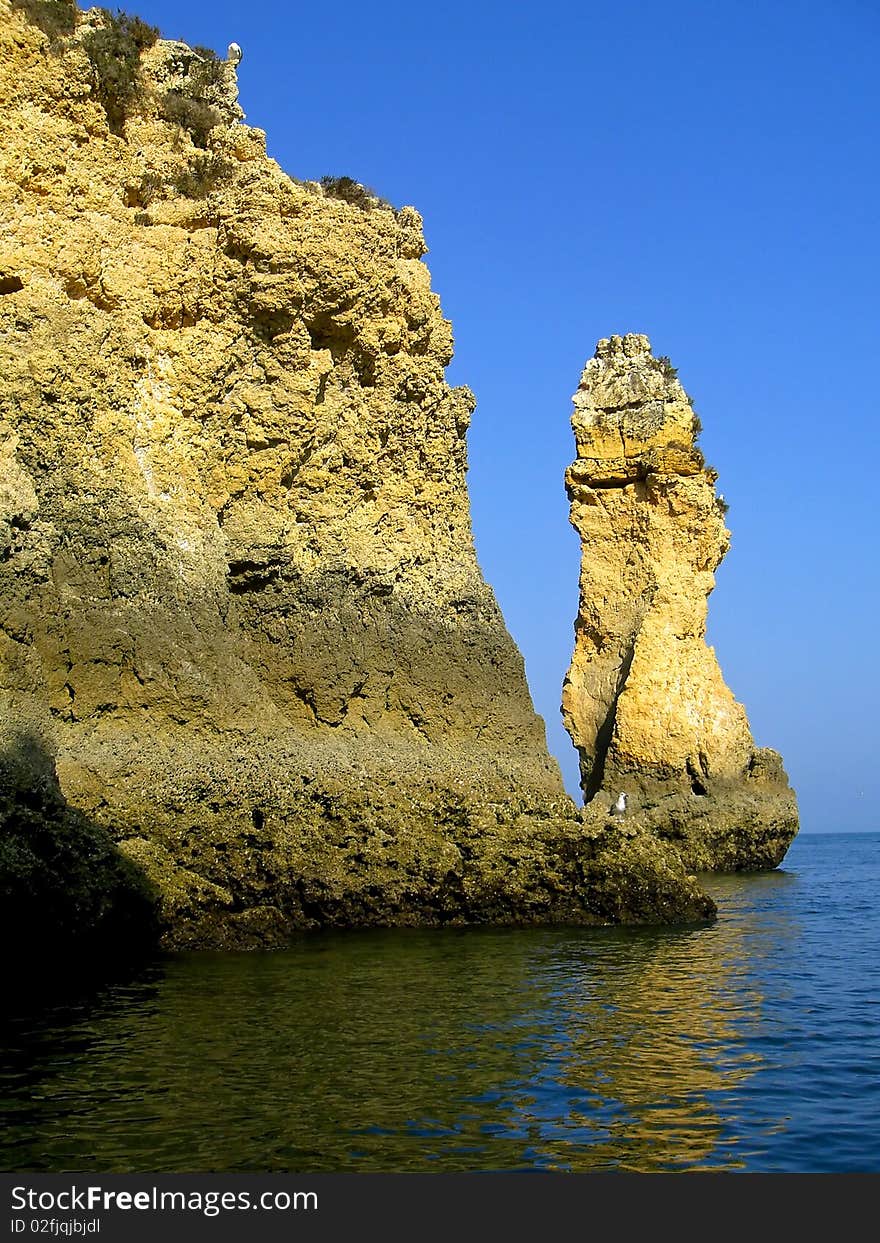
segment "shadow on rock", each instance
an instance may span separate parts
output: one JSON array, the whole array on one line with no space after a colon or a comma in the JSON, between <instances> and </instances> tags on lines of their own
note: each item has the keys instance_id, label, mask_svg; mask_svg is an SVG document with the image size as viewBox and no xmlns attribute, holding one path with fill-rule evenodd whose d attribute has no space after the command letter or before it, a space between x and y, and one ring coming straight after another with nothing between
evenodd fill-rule
<instances>
[{"instance_id":1,"label":"shadow on rock","mask_svg":"<svg viewBox=\"0 0 880 1243\"><path fill-rule=\"evenodd\" d=\"M0 935L20 964L38 958L58 958L87 949L91 953L116 958L143 953L155 944L157 935L156 894L141 870L121 855L108 833L66 802L56 774L54 761L44 739L34 732L23 732L6 745L0 756Z\"/></svg>"}]
</instances>

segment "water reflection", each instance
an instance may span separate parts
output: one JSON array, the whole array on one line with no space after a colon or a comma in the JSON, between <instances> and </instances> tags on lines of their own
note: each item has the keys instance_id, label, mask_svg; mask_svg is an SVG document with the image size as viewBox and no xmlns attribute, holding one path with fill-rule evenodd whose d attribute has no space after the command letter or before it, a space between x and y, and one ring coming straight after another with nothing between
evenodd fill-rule
<instances>
[{"instance_id":1,"label":"water reflection","mask_svg":"<svg viewBox=\"0 0 880 1243\"><path fill-rule=\"evenodd\" d=\"M796 877L778 873L765 877L714 881L724 916L713 928L683 931L497 930L395 931L305 938L284 954L182 955L154 964L137 978L39 1012L20 1003L3 1027L0 1093L6 1123L0 1143L0 1168L9 1169L129 1171L411 1169L659 1169L749 1166L768 1134L784 1126L784 1110L769 1111L747 1093L748 1082L769 1062L788 978L772 964L796 958L801 931L794 904L785 897Z\"/></svg>"}]
</instances>

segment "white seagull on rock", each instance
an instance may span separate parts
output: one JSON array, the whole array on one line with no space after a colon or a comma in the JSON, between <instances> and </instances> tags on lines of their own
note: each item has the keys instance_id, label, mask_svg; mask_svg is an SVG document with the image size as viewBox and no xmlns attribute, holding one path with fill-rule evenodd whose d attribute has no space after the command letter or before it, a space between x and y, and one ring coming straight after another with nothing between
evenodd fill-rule
<instances>
[{"instance_id":1,"label":"white seagull on rock","mask_svg":"<svg viewBox=\"0 0 880 1243\"><path fill-rule=\"evenodd\" d=\"M621 792L612 808L612 814L621 815L625 815L626 811L627 795L625 792Z\"/></svg>"},{"instance_id":2,"label":"white seagull on rock","mask_svg":"<svg viewBox=\"0 0 880 1243\"><path fill-rule=\"evenodd\" d=\"M233 42L229 44L227 52L227 60L236 66L239 64L243 56L242 48L237 43Z\"/></svg>"}]
</instances>

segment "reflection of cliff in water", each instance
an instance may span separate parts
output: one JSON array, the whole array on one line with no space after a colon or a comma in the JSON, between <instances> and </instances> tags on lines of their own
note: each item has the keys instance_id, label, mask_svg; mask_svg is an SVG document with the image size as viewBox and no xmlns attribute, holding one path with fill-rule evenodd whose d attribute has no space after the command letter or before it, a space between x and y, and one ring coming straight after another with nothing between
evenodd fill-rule
<instances>
[{"instance_id":1,"label":"reflection of cliff in water","mask_svg":"<svg viewBox=\"0 0 880 1243\"><path fill-rule=\"evenodd\" d=\"M397 931L305 938L287 953L180 956L155 965L141 980L108 988L78 1012L18 1018L8 1032L20 1054L0 1067L0 1084L14 1120L0 1144L3 1169L236 1170L652 1169L737 1164L737 1091L762 1064L748 1040L762 1025L764 967L795 930L750 914L757 887L784 885L791 879L777 872L766 877L712 881L713 890L725 885L722 921L712 928L681 932L570 929ZM21 1064L26 1048L34 1050L31 1066Z\"/></svg>"},{"instance_id":2,"label":"reflection of cliff in water","mask_svg":"<svg viewBox=\"0 0 880 1243\"><path fill-rule=\"evenodd\" d=\"M547 967L559 981L554 997L557 1037L548 1047L538 1083L549 1080L568 1089L564 1116L547 1113L540 1090L517 1104L515 1115L531 1124L546 1165L577 1170L624 1168L639 1170L743 1165L736 1147L736 1116L731 1110L736 1090L762 1066L762 1058L749 1040L763 1024L763 959L779 953L781 939L797 935L792 925L767 927L724 917L714 928L675 933L664 931L615 931L590 939L568 939ZM728 891L723 902L728 906L742 880L721 878L709 887ZM753 886L787 885L792 878L779 873L744 882Z\"/></svg>"}]
</instances>

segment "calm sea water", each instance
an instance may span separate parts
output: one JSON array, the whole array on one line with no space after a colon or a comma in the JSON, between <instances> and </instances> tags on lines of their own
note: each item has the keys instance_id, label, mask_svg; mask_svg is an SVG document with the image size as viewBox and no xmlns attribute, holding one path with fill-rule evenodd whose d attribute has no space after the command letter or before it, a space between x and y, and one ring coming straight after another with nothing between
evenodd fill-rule
<instances>
[{"instance_id":1,"label":"calm sea water","mask_svg":"<svg viewBox=\"0 0 880 1243\"><path fill-rule=\"evenodd\" d=\"M880 1170L880 835L801 836L780 870L760 876L714 878L708 882L722 912L715 926L696 930L502 930L392 931L309 936L284 953L231 955L191 954L163 958L125 981L77 989L50 1006L15 996L0 1029L0 1169L42 1171L640 1170L714 1169L811 1171Z\"/></svg>"}]
</instances>

